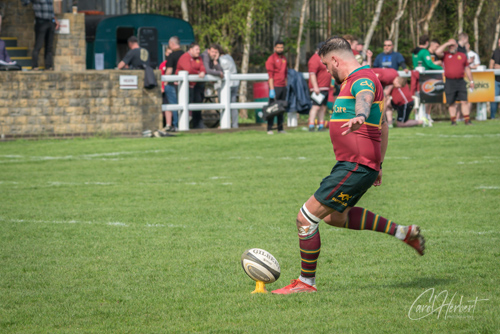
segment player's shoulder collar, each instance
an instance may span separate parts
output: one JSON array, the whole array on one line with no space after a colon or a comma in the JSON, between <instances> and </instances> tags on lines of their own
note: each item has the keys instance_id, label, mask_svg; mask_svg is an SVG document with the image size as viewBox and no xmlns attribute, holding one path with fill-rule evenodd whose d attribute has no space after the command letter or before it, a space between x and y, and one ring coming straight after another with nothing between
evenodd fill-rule
<instances>
[{"instance_id":1,"label":"player's shoulder collar","mask_svg":"<svg viewBox=\"0 0 500 334\"><path fill-rule=\"evenodd\" d=\"M370 68L370 66L368 65L364 65L366 66L362 66L356 69L350 73L347 77L348 78L352 76L356 73L362 70L365 70Z\"/></svg>"}]
</instances>

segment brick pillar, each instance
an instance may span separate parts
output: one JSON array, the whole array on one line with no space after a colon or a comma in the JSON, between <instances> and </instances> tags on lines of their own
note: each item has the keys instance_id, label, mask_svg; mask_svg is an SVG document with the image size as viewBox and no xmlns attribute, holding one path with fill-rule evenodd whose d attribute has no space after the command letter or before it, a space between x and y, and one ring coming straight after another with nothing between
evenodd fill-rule
<instances>
[{"instance_id":1,"label":"brick pillar","mask_svg":"<svg viewBox=\"0 0 500 334\"><path fill-rule=\"evenodd\" d=\"M74 71L78 72L86 70L86 51L85 28L85 14L81 13L75 14L69 13L65 13L59 16L58 16L61 23L65 23L65 20L69 20L69 34L61 34L56 33L55 39L54 62L54 71Z\"/></svg>"}]
</instances>

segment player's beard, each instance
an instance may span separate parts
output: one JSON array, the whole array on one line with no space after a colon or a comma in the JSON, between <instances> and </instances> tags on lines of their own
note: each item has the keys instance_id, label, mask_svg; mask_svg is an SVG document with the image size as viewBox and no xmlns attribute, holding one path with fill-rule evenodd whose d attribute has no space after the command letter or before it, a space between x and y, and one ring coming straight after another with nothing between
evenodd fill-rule
<instances>
[{"instance_id":1,"label":"player's beard","mask_svg":"<svg viewBox=\"0 0 500 334\"><path fill-rule=\"evenodd\" d=\"M276 52L278 56L279 54L279 56L283 55L284 51L280 52Z\"/></svg>"},{"instance_id":2,"label":"player's beard","mask_svg":"<svg viewBox=\"0 0 500 334\"><path fill-rule=\"evenodd\" d=\"M338 73L333 73L332 75L335 80L335 81L337 85L341 85L343 81L341 80L340 79L338 75Z\"/></svg>"}]
</instances>

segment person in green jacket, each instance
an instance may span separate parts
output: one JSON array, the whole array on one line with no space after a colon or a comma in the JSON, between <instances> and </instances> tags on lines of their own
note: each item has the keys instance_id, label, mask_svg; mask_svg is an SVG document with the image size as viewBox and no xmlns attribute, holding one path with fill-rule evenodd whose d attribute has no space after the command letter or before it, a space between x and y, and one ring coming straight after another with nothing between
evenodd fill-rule
<instances>
[{"instance_id":1,"label":"person in green jacket","mask_svg":"<svg viewBox=\"0 0 500 334\"><path fill-rule=\"evenodd\" d=\"M413 50L412 59L414 68L416 68L419 64L420 61L422 66L427 70L442 70L441 66L437 65L433 62L429 51L428 50L430 39L428 35L422 35L419 39L419 46Z\"/></svg>"},{"instance_id":2,"label":"person in green jacket","mask_svg":"<svg viewBox=\"0 0 500 334\"><path fill-rule=\"evenodd\" d=\"M440 66L435 64L432 59L431 55L428 49L430 43L430 39L428 35L422 35L419 39L419 46L413 50L412 57L414 69L415 68L420 65L419 64L427 70L441 70L444 69ZM431 115L432 104L425 104L426 112L426 116L428 120L432 123L433 121Z\"/></svg>"}]
</instances>

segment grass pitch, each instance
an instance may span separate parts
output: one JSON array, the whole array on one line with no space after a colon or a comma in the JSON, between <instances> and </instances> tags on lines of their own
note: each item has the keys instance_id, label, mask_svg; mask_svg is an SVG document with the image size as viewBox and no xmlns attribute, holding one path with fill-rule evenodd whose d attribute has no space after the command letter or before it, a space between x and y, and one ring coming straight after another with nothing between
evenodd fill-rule
<instances>
[{"instance_id":1,"label":"grass pitch","mask_svg":"<svg viewBox=\"0 0 500 334\"><path fill-rule=\"evenodd\" d=\"M358 205L401 224L420 224L427 241L427 253L423 258L402 242L381 233L350 231L321 224L322 248L318 270L318 293L286 296L250 295L255 285L242 271L239 258L245 249L255 247L266 249L279 260L282 270L281 278L267 289L280 288L299 275L300 265L295 219L300 206L312 195L335 162L328 133L310 133L299 129L272 136L252 131L222 134L182 134L175 138L147 139L89 139L0 142L0 332L5 333L343 333L496 333L500 331L500 246L500 122L487 121L471 127L437 124L432 128L391 129L382 187L370 189Z\"/></svg>"}]
</instances>

